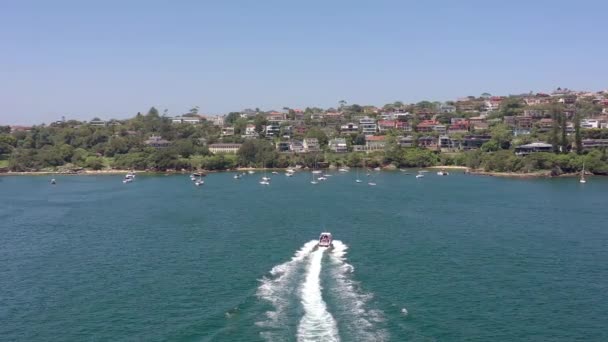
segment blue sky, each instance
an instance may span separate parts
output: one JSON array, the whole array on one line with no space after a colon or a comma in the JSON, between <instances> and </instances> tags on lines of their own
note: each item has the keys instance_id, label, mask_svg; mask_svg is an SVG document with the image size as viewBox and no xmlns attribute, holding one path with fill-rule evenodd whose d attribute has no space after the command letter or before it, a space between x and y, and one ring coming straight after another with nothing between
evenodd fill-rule
<instances>
[{"instance_id":1,"label":"blue sky","mask_svg":"<svg viewBox=\"0 0 608 342\"><path fill-rule=\"evenodd\" d=\"M134 1L64 1L5 0L0 3L0 124L29 124L54 121L64 115L68 118L87 119L97 116L104 118L125 118L154 106L175 116L198 104L203 113L216 114L252 107L279 109L283 107L335 106L341 98L351 103L380 105L395 101L445 100L484 93L503 94L551 90L558 86L580 89L599 90L608 88L608 27L605 16L608 11L608 1L326 1Z\"/></svg>"}]
</instances>

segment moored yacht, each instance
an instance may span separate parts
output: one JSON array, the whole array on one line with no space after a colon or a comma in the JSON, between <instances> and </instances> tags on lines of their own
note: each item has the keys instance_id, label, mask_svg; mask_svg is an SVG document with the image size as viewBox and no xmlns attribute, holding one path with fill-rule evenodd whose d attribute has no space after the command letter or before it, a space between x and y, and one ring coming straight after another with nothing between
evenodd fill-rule
<instances>
[{"instance_id":1,"label":"moored yacht","mask_svg":"<svg viewBox=\"0 0 608 342\"><path fill-rule=\"evenodd\" d=\"M442 176L446 176L450 174L446 171L442 169L442 171L441 169L438 173L437 171L437 175Z\"/></svg>"}]
</instances>

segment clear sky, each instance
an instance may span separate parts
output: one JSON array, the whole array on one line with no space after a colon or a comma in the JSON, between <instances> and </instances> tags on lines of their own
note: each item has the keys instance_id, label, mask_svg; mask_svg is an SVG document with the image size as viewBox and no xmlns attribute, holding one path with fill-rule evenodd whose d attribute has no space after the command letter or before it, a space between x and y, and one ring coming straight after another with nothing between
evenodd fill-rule
<instances>
[{"instance_id":1,"label":"clear sky","mask_svg":"<svg viewBox=\"0 0 608 342\"><path fill-rule=\"evenodd\" d=\"M62 0L1 0L0 5L0 124L29 124L54 121L62 117L91 120L95 115L104 118L125 118L154 106L175 116L198 104L202 113L216 114L248 108L279 109L283 107L335 106L341 98L351 103L380 105L395 101L445 100L484 93L503 94L551 90L558 86L580 89L599 90L608 88L608 1L431 1L357 1L353 0L263 1L214 1L106 0L102 1Z\"/></svg>"}]
</instances>

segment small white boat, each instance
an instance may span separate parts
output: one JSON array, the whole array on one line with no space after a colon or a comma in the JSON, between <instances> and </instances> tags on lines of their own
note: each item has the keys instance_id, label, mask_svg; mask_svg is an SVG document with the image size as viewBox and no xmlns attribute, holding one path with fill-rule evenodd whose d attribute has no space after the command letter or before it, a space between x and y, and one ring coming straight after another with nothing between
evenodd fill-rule
<instances>
[{"instance_id":1,"label":"small white boat","mask_svg":"<svg viewBox=\"0 0 608 342\"><path fill-rule=\"evenodd\" d=\"M265 180L263 180L259 182L261 185L270 185L270 182Z\"/></svg>"},{"instance_id":2,"label":"small white boat","mask_svg":"<svg viewBox=\"0 0 608 342\"><path fill-rule=\"evenodd\" d=\"M285 171L288 173L293 173L296 171L294 169L290 168Z\"/></svg>"},{"instance_id":3,"label":"small white boat","mask_svg":"<svg viewBox=\"0 0 608 342\"><path fill-rule=\"evenodd\" d=\"M315 180L311 181L310 183L315 185L318 184L318 181L313 181Z\"/></svg>"},{"instance_id":4,"label":"small white boat","mask_svg":"<svg viewBox=\"0 0 608 342\"><path fill-rule=\"evenodd\" d=\"M323 172L320 170L315 170L311 172L314 174L320 174Z\"/></svg>"},{"instance_id":5,"label":"small white boat","mask_svg":"<svg viewBox=\"0 0 608 342\"><path fill-rule=\"evenodd\" d=\"M377 184L374 182L368 182L368 185L372 186L376 186Z\"/></svg>"},{"instance_id":6,"label":"small white boat","mask_svg":"<svg viewBox=\"0 0 608 342\"><path fill-rule=\"evenodd\" d=\"M248 172L249 174L253 174L256 172L252 170L249 170Z\"/></svg>"},{"instance_id":7,"label":"small white boat","mask_svg":"<svg viewBox=\"0 0 608 342\"><path fill-rule=\"evenodd\" d=\"M134 181L133 180L132 178L124 178L122 182L126 184L126 183L130 183Z\"/></svg>"},{"instance_id":8,"label":"small white boat","mask_svg":"<svg viewBox=\"0 0 608 342\"><path fill-rule=\"evenodd\" d=\"M238 174L237 174L232 177L235 179L239 179L242 177Z\"/></svg>"},{"instance_id":9,"label":"small white boat","mask_svg":"<svg viewBox=\"0 0 608 342\"><path fill-rule=\"evenodd\" d=\"M320 182L321 181L327 180L327 178L322 176L317 178Z\"/></svg>"},{"instance_id":10,"label":"small white boat","mask_svg":"<svg viewBox=\"0 0 608 342\"><path fill-rule=\"evenodd\" d=\"M319 241L319 242L317 246L325 248L332 247L332 240L333 242L332 234L328 232L323 232L320 234Z\"/></svg>"},{"instance_id":11,"label":"small white boat","mask_svg":"<svg viewBox=\"0 0 608 342\"><path fill-rule=\"evenodd\" d=\"M442 176L448 176L449 174L449 173L443 170L439 170L441 171L437 172L437 175Z\"/></svg>"},{"instance_id":12,"label":"small white boat","mask_svg":"<svg viewBox=\"0 0 608 342\"><path fill-rule=\"evenodd\" d=\"M381 168L380 167L376 167L375 169L374 167L374 171L381 171Z\"/></svg>"},{"instance_id":13,"label":"small white boat","mask_svg":"<svg viewBox=\"0 0 608 342\"><path fill-rule=\"evenodd\" d=\"M323 177L332 177L332 175L330 174L324 174Z\"/></svg>"},{"instance_id":14,"label":"small white boat","mask_svg":"<svg viewBox=\"0 0 608 342\"><path fill-rule=\"evenodd\" d=\"M345 168L341 168L337 171L342 172L349 172L349 169Z\"/></svg>"},{"instance_id":15,"label":"small white boat","mask_svg":"<svg viewBox=\"0 0 608 342\"><path fill-rule=\"evenodd\" d=\"M416 177L417 179L422 178L425 176L422 174L417 174Z\"/></svg>"},{"instance_id":16,"label":"small white boat","mask_svg":"<svg viewBox=\"0 0 608 342\"><path fill-rule=\"evenodd\" d=\"M126 173L125 178L129 178L133 179L137 176L133 173L131 172L127 174Z\"/></svg>"},{"instance_id":17,"label":"small white boat","mask_svg":"<svg viewBox=\"0 0 608 342\"><path fill-rule=\"evenodd\" d=\"M269 181L272 179L269 177L264 176L266 177L262 177L262 181Z\"/></svg>"},{"instance_id":18,"label":"small white boat","mask_svg":"<svg viewBox=\"0 0 608 342\"><path fill-rule=\"evenodd\" d=\"M270 173L272 174L278 174L278 172L277 171L273 171L273 172Z\"/></svg>"},{"instance_id":19,"label":"small white boat","mask_svg":"<svg viewBox=\"0 0 608 342\"><path fill-rule=\"evenodd\" d=\"M200 186L204 184L204 181L200 179L194 182L196 183L193 183L197 186Z\"/></svg>"},{"instance_id":20,"label":"small white boat","mask_svg":"<svg viewBox=\"0 0 608 342\"><path fill-rule=\"evenodd\" d=\"M55 179L51 179L50 184L55 185L56 184L56 180Z\"/></svg>"},{"instance_id":21,"label":"small white boat","mask_svg":"<svg viewBox=\"0 0 608 342\"><path fill-rule=\"evenodd\" d=\"M289 172L288 171L285 175L288 177L292 177L294 174Z\"/></svg>"},{"instance_id":22,"label":"small white boat","mask_svg":"<svg viewBox=\"0 0 608 342\"><path fill-rule=\"evenodd\" d=\"M362 180L358 179L356 179L356 183L362 183Z\"/></svg>"}]
</instances>

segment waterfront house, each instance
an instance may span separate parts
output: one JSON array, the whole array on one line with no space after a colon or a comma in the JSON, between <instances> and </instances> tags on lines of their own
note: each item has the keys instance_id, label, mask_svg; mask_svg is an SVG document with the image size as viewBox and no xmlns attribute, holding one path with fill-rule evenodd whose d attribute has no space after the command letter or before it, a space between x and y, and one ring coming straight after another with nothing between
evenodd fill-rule
<instances>
[{"instance_id":1,"label":"waterfront house","mask_svg":"<svg viewBox=\"0 0 608 342\"><path fill-rule=\"evenodd\" d=\"M343 133L354 133L358 132L359 128L358 125L357 125L353 123L348 123L344 125L341 125L340 128L340 132Z\"/></svg>"},{"instance_id":2,"label":"waterfront house","mask_svg":"<svg viewBox=\"0 0 608 342\"><path fill-rule=\"evenodd\" d=\"M381 120L377 122L379 132L382 133L386 132L389 130L395 129L396 125L396 121L392 120Z\"/></svg>"},{"instance_id":3,"label":"waterfront house","mask_svg":"<svg viewBox=\"0 0 608 342\"><path fill-rule=\"evenodd\" d=\"M433 150L437 150L437 142L438 142L437 138L436 138L432 136L423 136L418 138L418 146L421 147Z\"/></svg>"},{"instance_id":4,"label":"waterfront house","mask_svg":"<svg viewBox=\"0 0 608 342\"><path fill-rule=\"evenodd\" d=\"M443 135L438 138L438 140L437 145L442 152L448 152L458 148L459 146L458 141L456 141L452 139L448 136L447 135Z\"/></svg>"},{"instance_id":5,"label":"waterfront house","mask_svg":"<svg viewBox=\"0 0 608 342\"><path fill-rule=\"evenodd\" d=\"M317 138L305 138L303 141L303 147L305 152L316 152L320 151L320 147L319 142Z\"/></svg>"},{"instance_id":6,"label":"waterfront house","mask_svg":"<svg viewBox=\"0 0 608 342\"><path fill-rule=\"evenodd\" d=\"M395 125L395 129L401 131L406 132L410 132L412 131L412 127L411 126L408 122L400 121L396 121Z\"/></svg>"},{"instance_id":7,"label":"waterfront house","mask_svg":"<svg viewBox=\"0 0 608 342\"><path fill-rule=\"evenodd\" d=\"M439 111L441 113L448 114L455 113L457 108L453 105L444 104L440 106Z\"/></svg>"},{"instance_id":8,"label":"waterfront house","mask_svg":"<svg viewBox=\"0 0 608 342\"><path fill-rule=\"evenodd\" d=\"M292 140L290 142L290 151L297 153L301 153L305 151L302 141Z\"/></svg>"},{"instance_id":9,"label":"waterfront house","mask_svg":"<svg viewBox=\"0 0 608 342\"><path fill-rule=\"evenodd\" d=\"M174 124L198 124L202 122L203 121L202 117L198 116L181 116L173 117L170 121Z\"/></svg>"},{"instance_id":10,"label":"waterfront house","mask_svg":"<svg viewBox=\"0 0 608 342\"><path fill-rule=\"evenodd\" d=\"M587 150L597 148L608 148L608 139L583 139L582 141L582 145L583 149Z\"/></svg>"},{"instance_id":11,"label":"waterfront house","mask_svg":"<svg viewBox=\"0 0 608 342\"><path fill-rule=\"evenodd\" d=\"M150 147L159 148L165 148L169 146L170 142L164 139L160 136L155 135L151 135L145 142L144 140L144 144Z\"/></svg>"},{"instance_id":12,"label":"waterfront house","mask_svg":"<svg viewBox=\"0 0 608 342\"><path fill-rule=\"evenodd\" d=\"M361 129L363 134L375 134L377 130L376 120L372 118L365 116L366 117L360 119L359 121L359 125Z\"/></svg>"},{"instance_id":13,"label":"waterfront house","mask_svg":"<svg viewBox=\"0 0 608 342\"><path fill-rule=\"evenodd\" d=\"M586 129L590 129L599 128L600 126L600 121L596 119L585 119L581 121L580 127Z\"/></svg>"},{"instance_id":14,"label":"waterfront house","mask_svg":"<svg viewBox=\"0 0 608 342\"><path fill-rule=\"evenodd\" d=\"M476 149L480 148L484 143L489 141L491 140L491 136L487 135L468 135L463 138L461 145L461 148L465 150L469 150Z\"/></svg>"},{"instance_id":15,"label":"waterfront house","mask_svg":"<svg viewBox=\"0 0 608 342\"><path fill-rule=\"evenodd\" d=\"M290 147L291 145L289 141L281 141L276 143L276 148L278 152L288 152L290 151Z\"/></svg>"},{"instance_id":16,"label":"waterfront house","mask_svg":"<svg viewBox=\"0 0 608 342\"><path fill-rule=\"evenodd\" d=\"M272 123L267 125L266 125L264 129L267 137L274 137L279 136L280 132L280 125L276 123Z\"/></svg>"},{"instance_id":17,"label":"waterfront house","mask_svg":"<svg viewBox=\"0 0 608 342\"><path fill-rule=\"evenodd\" d=\"M107 124L107 122L103 120L98 119L94 119L89 122L89 125L93 126L102 127L106 126Z\"/></svg>"},{"instance_id":18,"label":"waterfront house","mask_svg":"<svg viewBox=\"0 0 608 342\"><path fill-rule=\"evenodd\" d=\"M232 136L235 134L235 130L234 127L230 126L226 127L223 127L222 130L221 134L223 137Z\"/></svg>"},{"instance_id":19,"label":"waterfront house","mask_svg":"<svg viewBox=\"0 0 608 342\"><path fill-rule=\"evenodd\" d=\"M411 135L409 136L401 136L397 137L396 141L399 146L404 147L414 147L414 139Z\"/></svg>"},{"instance_id":20,"label":"waterfront house","mask_svg":"<svg viewBox=\"0 0 608 342\"><path fill-rule=\"evenodd\" d=\"M237 153L241 146L241 144L231 143L215 143L208 146L210 152L214 154L223 153Z\"/></svg>"},{"instance_id":21,"label":"waterfront house","mask_svg":"<svg viewBox=\"0 0 608 342\"><path fill-rule=\"evenodd\" d=\"M434 120L422 120L416 127L416 131L419 132L429 132L433 131L434 127L440 123Z\"/></svg>"},{"instance_id":22,"label":"waterfront house","mask_svg":"<svg viewBox=\"0 0 608 342\"><path fill-rule=\"evenodd\" d=\"M519 156L523 156L538 152L551 152L553 149L552 145L542 142L537 142L533 143L519 146L515 148L515 154Z\"/></svg>"},{"instance_id":23,"label":"waterfront house","mask_svg":"<svg viewBox=\"0 0 608 342\"><path fill-rule=\"evenodd\" d=\"M343 138L334 138L329 141L329 146L330 150L336 153L344 153L348 152L347 144L345 139Z\"/></svg>"},{"instance_id":24,"label":"waterfront house","mask_svg":"<svg viewBox=\"0 0 608 342\"><path fill-rule=\"evenodd\" d=\"M365 136L366 146L370 149L383 149L386 145L386 136L379 136L367 135L369 136Z\"/></svg>"},{"instance_id":25,"label":"waterfront house","mask_svg":"<svg viewBox=\"0 0 608 342\"><path fill-rule=\"evenodd\" d=\"M271 111L267 113L266 114L266 119L270 122L279 122L286 121L287 119L287 114L285 113L275 111Z\"/></svg>"},{"instance_id":26,"label":"waterfront house","mask_svg":"<svg viewBox=\"0 0 608 342\"><path fill-rule=\"evenodd\" d=\"M255 129L256 127L255 125L251 124L247 124L247 125L245 129L245 134L241 136L244 138L257 138L258 136L258 134Z\"/></svg>"}]
</instances>

